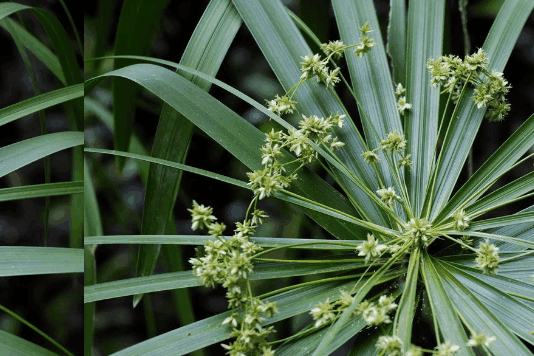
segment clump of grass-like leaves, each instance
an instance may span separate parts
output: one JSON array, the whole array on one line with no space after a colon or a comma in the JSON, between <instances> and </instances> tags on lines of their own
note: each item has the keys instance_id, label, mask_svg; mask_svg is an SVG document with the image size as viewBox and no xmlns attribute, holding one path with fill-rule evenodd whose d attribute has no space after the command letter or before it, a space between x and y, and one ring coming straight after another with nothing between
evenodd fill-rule
<instances>
[{"instance_id":1,"label":"clump of grass-like leaves","mask_svg":"<svg viewBox=\"0 0 534 356\"><path fill-rule=\"evenodd\" d=\"M86 81L88 91L104 77L121 77L134 81L165 101L154 142L159 142L176 121L198 126L249 168L245 182L182 164L187 148L179 156L166 148L185 139L180 131L153 150L153 156L97 149L85 150L150 161L153 180L148 183L141 236L86 238L86 243L129 243L135 241L200 245L190 262L193 271L174 275L174 287L221 286L225 288L229 311L148 340L117 353L185 354L219 342L230 356L307 355L326 356L358 334L350 354L407 355L533 355L526 344L534 344L533 329L533 206L515 214L488 219L480 217L496 209L533 196L533 172L492 192L486 193L500 178L532 157L528 152L534 144L534 115L529 118L457 191L453 191L479 127L503 120L511 109L506 97L510 87L502 72L524 22L534 5L527 1L506 0L483 47L463 58L441 55L445 1L411 0L407 14L401 2L393 2L387 41L393 69L391 74L372 1L332 1L341 39L322 44L299 18L288 12L279 1L223 0L210 3L205 20L240 15L286 91L261 104L213 77L218 69L184 55L183 63L177 64L152 58L127 55L114 58L142 60L172 66L178 74L154 64L137 64L117 69ZM203 175L251 190L251 199L243 220L235 222L234 233L229 235L211 207L195 201L190 209L193 230L207 230L207 236L169 236L160 239L175 200L179 175L166 182L168 172L157 164ZM297 206L332 235L332 239L255 237L255 231L270 218L262 206L264 199L279 199ZM236 95L275 121L277 129L262 133L206 92L212 83ZM144 293L162 288L140 277L126 293L121 281L86 287L86 303L134 293L136 304ZM316 274L318 278L256 295L252 281ZM157 245L139 249L138 277L151 275L160 249ZM299 315L306 316L297 333L277 340L273 323ZM364 133L355 126L356 115L348 110L336 90L345 84L356 104ZM279 252L291 249L321 250L315 257L296 260L280 258ZM415 318L428 318L434 339L423 341L414 327ZM336 181L338 191L313 172L313 164ZM314 40L323 53L312 53L297 27ZM201 21L197 35L209 28L213 37L221 36L221 29ZM116 136L128 123L128 117L116 114ZM345 78L336 62L345 58L350 78ZM163 205L166 209L157 225L150 220ZM221 50L207 45L206 52Z\"/></svg>"}]
</instances>

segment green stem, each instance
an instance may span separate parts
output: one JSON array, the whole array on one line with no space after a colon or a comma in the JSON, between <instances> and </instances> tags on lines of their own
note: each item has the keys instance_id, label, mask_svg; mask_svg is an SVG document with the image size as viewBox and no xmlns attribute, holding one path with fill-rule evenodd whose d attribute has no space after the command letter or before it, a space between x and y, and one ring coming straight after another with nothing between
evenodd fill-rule
<instances>
[{"instance_id":1,"label":"green stem","mask_svg":"<svg viewBox=\"0 0 534 356\"><path fill-rule=\"evenodd\" d=\"M377 197L375 193L370 190L366 185L362 183L358 177L351 171L346 166L329 148L327 151L341 166L345 172L345 175L350 179L365 193L376 203L388 214L396 221L401 224L402 222L399 217L390 209Z\"/></svg>"},{"instance_id":2,"label":"green stem","mask_svg":"<svg viewBox=\"0 0 534 356\"><path fill-rule=\"evenodd\" d=\"M258 253L257 254L252 256L251 259L254 259L271 252L287 248L290 248L296 246L312 245L317 244L330 244L335 245L348 246L356 248L359 244L348 243L332 241L330 242L322 241L324 242L313 242L297 243L291 244L275 247L272 248Z\"/></svg>"},{"instance_id":3,"label":"green stem","mask_svg":"<svg viewBox=\"0 0 534 356\"><path fill-rule=\"evenodd\" d=\"M2 305L0 305L0 309L10 315L17 320L30 328L47 340L66 354L70 356L75 356L57 342L51 337L46 334L35 326L27 321L23 318L14 312L7 308Z\"/></svg>"},{"instance_id":4,"label":"green stem","mask_svg":"<svg viewBox=\"0 0 534 356\"><path fill-rule=\"evenodd\" d=\"M438 143L437 139L434 148L434 152L432 156L432 160L431 164L433 169L432 173L431 178L427 184L427 187L425 193L425 202L423 205L423 212L426 208L426 220L430 219L430 216L433 205L433 201L435 185L437 180L438 172L438 168L441 162L442 157L442 153L441 151L436 161L435 157L437 156ZM452 91L451 91L447 100L447 102L443 113L438 131L438 138L440 137L448 107L452 97ZM458 106L455 106L447 127L444 138L444 141L447 136L451 127L452 122L458 108ZM468 79L464 85L462 89L461 96L464 92L471 75L469 75Z\"/></svg>"},{"instance_id":5,"label":"green stem","mask_svg":"<svg viewBox=\"0 0 534 356\"><path fill-rule=\"evenodd\" d=\"M531 251L515 256L504 259L499 262L500 264L516 260L521 258L527 256L534 254L534 250L532 251Z\"/></svg>"},{"instance_id":6,"label":"green stem","mask_svg":"<svg viewBox=\"0 0 534 356\"><path fill-rule=\"evenodd\" d=\"M392 237L397 237L395 233L391 231L391 232L378 225L356 218L348 214L333 208L327 206L299 195L291 192L284 189L279 190L286 194L322 208L343 216L351 220L356 224L365 227L382 234ZM400 219L393 214L398 222L401 222Z\"/></svg>"},{"instance_id":7,"label":"green stem","mask_svg":"<svg viewBox=\"0 0 534 356\"><path fill-rule=\"evenodd\" d=\"M262 295L258 296L258 298L263 299L280 293L298 288L311 285L330 282L356 278L362 276L371 275L375 272L368 272L364 273L356 274L346 276L326 278L318 280L297 284L286 287L281 288L271 292L266 293Z\"/></svg>"},{"instance_id":8,"label":"green stem","mask_svg":"<svg viewBox=\"0 0 534 356\"><path fill-rule=\"evenodd\" d=\"M303 330L298 333L291 336L287 337L283 339L277 340L270 342L267 343L267 345L272 345L288 341L299 338L305 335L310 334L318 330L316 329L318 328L312 327L311 328Z\"/></svg>"},{"instance_id":9,"label":"green stem","mask_svg":"<svg viewBox=\"0 0 534 356\"><path fill-rule=\"evenodd\" d=\"M474 248L466 244L460 240L455 239L452 237L446 234L442 234L441 236L445 237L456 243L457 243L474 252L478 252L477 249Z\"/></svg>"},{"instance_id":10,"label":"green stem","mask_svg":"<svg viewBox=\"0 0 534 356\"><path fill-rule=\"evenodd\" d=\"M369 221L371 221L368 215L366 214L364 209L362 209L356 201L348 191L345 187L344 185L323 162L319 159L318 160L321 165L334 180L341 188L357 210L360 215L365 219Z\"/></svg>"},{"instance_id":11,"label":"green stem","mask_svg":"<svg viewBox=\"0 0 534 356\"><path fill-rule=\"evenodd\" d=\"M255 258L259 261L267 262L288 263L312 264L319 263L349 263L353 262L355 263L364 261L364 259L349 259L319 260L310 260L306 259L302 260L293 260L281 259L261 258Z\"/></svg>"}]
</instances>

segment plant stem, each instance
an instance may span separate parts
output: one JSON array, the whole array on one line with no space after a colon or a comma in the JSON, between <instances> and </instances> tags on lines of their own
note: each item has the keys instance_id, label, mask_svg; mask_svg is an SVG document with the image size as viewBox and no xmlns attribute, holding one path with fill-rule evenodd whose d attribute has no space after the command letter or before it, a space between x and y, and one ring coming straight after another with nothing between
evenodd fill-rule
<instances>
[{"instance_id":1,"label":"plant stem","mask_svg":"<svg viewBox=\"0 0 534 356\"><path fill-rule=\"evenodd\" d=\"M0 305L0 309L10 315L17 320L30 328L47 340L66 354L70 356L75 356L71 353L60 344L57 342L51 337L46 334L35 326L29 322L27 321L19 315L7 308L2 305Z\"/></svg>"}]
</instances>

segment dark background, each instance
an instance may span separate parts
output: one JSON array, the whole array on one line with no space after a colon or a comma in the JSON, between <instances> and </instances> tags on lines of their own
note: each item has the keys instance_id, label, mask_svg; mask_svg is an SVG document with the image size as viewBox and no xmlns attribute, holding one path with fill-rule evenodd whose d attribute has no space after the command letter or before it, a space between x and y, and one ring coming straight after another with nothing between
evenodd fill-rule
<instances>
[{"instance_id":1,"label":"dark background","mask_svg":"<svg viewBox=\"0 0 534 356\"><path fill-rule=\"evenodd\" d=\"M12 277L0 277L0 304L14 311L52 337L74 354L79 355L83 354L83 274L53 274L47 275ZM43 246L45 199L39 198L0 203L0 246ZM0 109L33 96L34 94L30 79L15 43L6 30L0 28ZM50 225L50 234L47 245L51 247L69 247L69 196L51 197ZM0 127L0 147L41 135L38 113ZM44 166L41 160L24 167L0 179L0 188L44 183ZM0 311L0 328L56 352L61 352L33 331ZM72 28L59 1L55 0L22 0L17 2L26 5L45 9L57 17L71 38L73 47L77 49ZM69 149L51 155L51 182L71 181L71 153ZM34 68L39 89L43 93L60 88L61 84L34 56L27 52ZM69 130L68 121L63 105L45 110L47 129L49 133ZM20 15L26 28L50 48L50 43L42 26L35 16L29 11L21 11ZM79 32L83 34L83 19L81 10L72 6L76 2L66 1ZM17 15L10 15L11 19L19 21ZM79 56L81 69L81 54L76 50Z\"/></svg>"}]
</instances>

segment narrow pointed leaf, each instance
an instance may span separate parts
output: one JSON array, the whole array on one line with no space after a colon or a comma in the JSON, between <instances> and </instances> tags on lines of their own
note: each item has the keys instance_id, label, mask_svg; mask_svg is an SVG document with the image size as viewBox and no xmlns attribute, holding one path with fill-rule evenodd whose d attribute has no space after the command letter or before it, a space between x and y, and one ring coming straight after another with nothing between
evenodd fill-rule
<instances>
[{"instance_id":1,"label":"narrow pointed leaf","mask_svg":"<svg viewBox=\"0 0 534 356\"><path fill-rule=\"evenodd\" d=\"M241 20L230 0L215 0L210 2L191 37L182 57L180 63L206 73L211 76L215 76L241 24ZM150 171L146 189L141 230L141 234L164 234L170 216L176 200L183 171L156 164L150 164ZM186 158L194 127L193 123L168 104L164 104L160 116L152 150L152 156L175 162L184 163ZM160 251L160 245L141 245L139 249L137 265L137 276L146 276L152 274ZM183 76L207 92L211 88L211 83L183 72L178 72ZM134 307L141 300L142 295L136 295L134 299Z\"/></svg>"},{"instance_id":2,"label":"narrow pointed leaf","mask_svg":"<svg viewBox=\"0 0 534 356\"><path fill-rule=\"evenodd\" d=\"M84 188L83 181L75 181L73 182L67 182L43 184L0 189L0 202L32 198L77 194L80 194L84 192Z\"/></svg>"},{"instance_id":3,"label":"narrow pointed leaf","mask_svg":"<svg viewBox=\"0 0 534 356\"><path fill-rule=\"evenodd\" d=\"M116 32L114 53L117 55L127 54L136 55L144 55L148 49L152 39L152 36L156 28L155 24L161 16L169 0L125 0L122 6L121 12ZM113 84L114 118L114 143L115 149L127 152L132 133L133 123L135 111L135 104L138 87L131 85L126 81L117 77ZM114 62L114 69L118 69L131 64L131 61L124 59L116 59ZM125 158L117 157L118 170L122 170Z\"/></svg>"},{"instance_id":4,"label":"narrow pointed leaf","mask_svg":"<svg viewBox=\"0 0 534 356\"><path fill-rule=\"evenodd\" d=\"M437 177L434 192L431 220L435 219L447 202L451 194L483 118L485 110L477 108L471 97L475 90L467 88L458 103L458 114L452 118L449 129L445 137L442 150L437 168ZM502 72L526 20L534 7L534 2L527 0L506 0L502 6L482 47L489 55L489 69Z\"/></svg>"},{"instance_id":5,"label":"narrow pointed leaf","mask_svg":"<svg viewBox=\"0 0 534 356\"><path fill-rule=\"evenodd\" d=\"M395 335L399 336L403 343L404 349L406 352L411 342L413 321L417 305L416 304L417 285L419 273L421 252L420 249L416 249L411 254L406 277L405 286L397 308L393 325Z\"/></svg>"},{"instance_id":6,"label":"narrow pointed leaf","mask_svg":"<svg viewBox=\"0 0 534 356\"><path fill-rule=\"evenodd\" d=\"M483 274L481 271L474 268L448 262L448 264L460 269L464 272L469 274L501 291L513 296L524 302L527 301L532 300L534 295L534 285L530 285L498 274L494 275Z\"/></svg>"},{"instance_id":7,"label":"narrow pointed leaf","mask_svg":"<svg viewBox=\"0 0 534 356\"><path fill-rule=\"evenodd\" d=\"M60 63L56 55L47 47L23 27L18 22L8 18L6 18L2 21L0 21L0 27L1 27L7 30L10 28L14 30L24 46L42 62L58 79L64 86L66 83Z\"/></svg>"},{"instance_id":8,"label":"narrow pointed leaf","mask_svg":"<svg viewBox=\"0 0 534 356\"><path fill-rule=\"evenodd\" d=\"M11 145L0 148L0 177L8 174L16 170L53 153L82 144L84 139L82 132L59 132L33 138L18 142Z\"/></svg>"},{"instance_id":9,"label":"narrow pointed leaf","mask_svg":"<svg viewBox=\"0 0 534 356\"><path fill-rule=\"evenodd\" d=\"M439 109L439 91L430 85L430 74L426 67L427 59L441 57L443 37L445 10L444 12L445 0L434 1L416 0L410 2L407 25L406 74L406 100L412 104L412 109L405 111L405 131L407 143L406 153L410 154L413 165L407 176L408 190L415 216L419 216L422 208L424 195L429 179L430 170L433 159L437 137Z\"/></svg>"},{"instance_id":10,"label":"narrow pointed leaf","mask_svg":"<svg viewBox=\"0 0 534 356\"><path fill-rule=\"evenodd\" d=\"M494 182L525 154L530 148L534 146L534 115L531 115L497 150L474 174L451 199L435 219L440 221L456 210L466 199L477 198L485 192L491 185L490 183Z\"/></svg>"},{"instance_id":11,"label":"narrow pointed leaf","mask_svg":"<svg viewBox=\"0 0 534 356\"><path fill-rule=\"evenodd\" d=\"M17 356L59 356L57 354L37 345L23 339L17 336L4 331L0 329L0 346L2 355Z\"/></svg>"},{"instance_id":12,"label":"narrow pointed leaf","mask_svg":"<svg viewBox=\"0 0 534 356\"><path fill-rule=\"evenodd\" d=\"M390 0L390 6L389 19L387 31L387 52L391 59L393 76L394 82L405 84L406 60L406 2L403 0Z\"/></svg>"},{"instance_id":13,"label":"narrow pointed leaf","mask_svg":"<svg viewBox=\"0 0 534 356\"><path fill-rule=\"evenodd\" d=\"M510 203L511 202L522 197L531 192L534 191L534 172L531 172L498 189L483 197L476 202L465 209L469 215L479 215Z\"/></svg>"},{"instance_id":14,"label":"narrow pointed leaf","mask_svg":"<svg viewBox=\"0 0 534 356\"><path fill-rule=\"evenodd\" d=\"M425 251L421 268L421 272L434 318L436 319L441 335L445 340L449 340L452 344L462 346L467 343L467 336L463 330L463 326L454 308L453 301L447 295L445 288L441 281L433 261ZM464 356L474 356L474 351L470 348L461 347L458 354Z\"/></svg>"},{"instance_id":15,"label":"narrow pointed leaf","mask_svg":"<svg viewBox=\"0 0 534 356\"><path fill-rule=\"evenodd\" d=\"M493 354L500 355L504 355L531 356L532 354L528 349L502 322L498 317L494 314L461 282L456 278L445 268L437 262L436 267L447 294L451 300L457 312L461 315L462 319L467 326L478 333L484 333L489 336L495 336L496 340L490 344L488 348Z\"/></svg>"},{"instance_id":16,"label":"narrow pointed leaf","mask_svg":"<svg viewBox=\"0 0 534 356\"><path fill-rule=\"evenodd\" d=\"M49 92L48 92L20 102L4 108L0 110L0 126L1 126L18 119L39 111L74 99L83 97L84 93L84 89L82 84L77 84Z\"/></svg>"},{"instance_id":17,"label":"narrow pointed leaf","mask_svg":"<svg viewBox=\"0 0 534 356\"><path fill-rule=\"evenodd\" d=\"M206 242L215 240L213 236L190 235L127 235L111 236L88 236L84 241L85 245L98 244L149 244L153 243L164 244L197 245L202 245ZM343 244L335 244L334 240L314 239L294 239L266 237L251 237L250 240L261 247L278 247L296 244L301 244L303 245L288 246L288 248L296 249L325 250L353 250L359 245L359 241L348 241ZM230 240L231 236L222 237Z\"/></svg>"},{"instance_id":18,"label":"narrow pointed leaf","mask_svg":"<svg viewBox=\"0 0 534 356\"><path fill-rule=\"evenodd\" d=\"M43 274L60 273L72 273L83 272L83 259L84 257L82 249L59 248L45 247L21 247L5 246L0 248L0 276L14 276Z\"/></svg>"},{"instance_id":19,"label":"narrow pointed leaf","mask_svg":"<svg viewBox=\"0 0 534 356\"><path fill-rule=\"evenodd\" d=\"M469 227L466 231L476 231L483 230L491 228L500 227L511 225L515 225L534 221L534 212L527 212L525 213L521 213L490 219L478 221L471 223Z\"/></svg>"}]
</instances>

